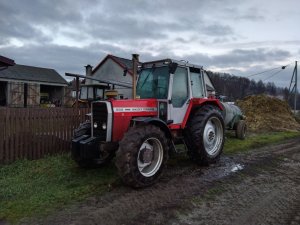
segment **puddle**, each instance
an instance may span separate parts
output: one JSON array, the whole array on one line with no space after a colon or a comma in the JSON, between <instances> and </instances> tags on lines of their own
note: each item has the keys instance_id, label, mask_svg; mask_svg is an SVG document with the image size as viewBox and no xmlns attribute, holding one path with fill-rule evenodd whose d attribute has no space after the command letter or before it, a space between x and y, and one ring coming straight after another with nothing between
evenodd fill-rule
<instances>
[{"instance_id":1,"label":"puddle","mask_svg":"<svg viewBox=\"0 0 300 225\"><path fill-rule=\"evenodd\" d=\"M236 162L236 160L232 158L226 156L221 158L220 162L208 168L204 169L202 169L201 179L206 179L211 181L219 179L227 176L233 173L235 173L239 171L244 169L245 166L243 164Z\"/></svg>"},{"instance_id":2,"label":"puddle","mask_svg":"<svg viewBox=\"0 0 300 225\"><path fill-rule=\"evenodd\" d=\"M235 165L231 168L231 172L236 172L243 169L244 167L245 166L241 164L237 164Z\"/></svg>"}]
</instances>

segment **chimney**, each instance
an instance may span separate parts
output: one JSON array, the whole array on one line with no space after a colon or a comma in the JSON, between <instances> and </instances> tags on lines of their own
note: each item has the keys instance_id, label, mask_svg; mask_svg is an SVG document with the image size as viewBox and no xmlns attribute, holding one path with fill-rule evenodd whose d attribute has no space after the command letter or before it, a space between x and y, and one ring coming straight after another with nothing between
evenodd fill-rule
<instances>
[{"instance_id":1,"label":"chimney","mask_svg":"<svg viewBox=\"0 0 300 225\"><path fill-rule=\"evenodd\" d=\"M86 70L86 76L92 76L92 69L93 67L92 66L88 64L89 65L85 66Z\"/></svg>"}]
</instances>

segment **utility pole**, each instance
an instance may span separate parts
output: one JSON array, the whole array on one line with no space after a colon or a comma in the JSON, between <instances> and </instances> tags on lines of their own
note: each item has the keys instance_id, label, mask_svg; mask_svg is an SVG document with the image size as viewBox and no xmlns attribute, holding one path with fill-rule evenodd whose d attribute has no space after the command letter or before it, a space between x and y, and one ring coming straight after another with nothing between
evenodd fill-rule
<instances>
[{"instance_id":1,"label":"utility pole","mask_svg":"<svg viewBox=\"0 0 300 225\"><path fill-rule=\"evenodd\" d=\"M289 91L289 99L292 93L294 94L294 112L296 115L297 103L297 85L298 87L297 82L298 82L297 75L297 61L295 61L295 65L292 77L290 84ZM293 88L292 86L293 83Z\"/></svg>"},{"instance_id":2,"label":"utility pole","mask_svg":"<svg viewBox=\"0 0 300 225\"><path fill-rule=\"evenodd\" d=\"M295 70L294 68L295 74L295 91L294 106L294 112L296 116L297 102L297 61L295 61Z\"/></svg>"}]
</instances>

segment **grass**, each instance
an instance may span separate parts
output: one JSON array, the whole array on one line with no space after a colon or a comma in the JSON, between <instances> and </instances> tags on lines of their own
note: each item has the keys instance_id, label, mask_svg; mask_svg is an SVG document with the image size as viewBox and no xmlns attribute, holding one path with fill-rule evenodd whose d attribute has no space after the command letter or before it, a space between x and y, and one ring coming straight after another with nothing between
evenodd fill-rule
<instances>
[{"instance_id":1,"label":"grass","mask_svg":"<svg viewBox=\"0 0 300 225\"><path fill-rule=\"evenodd\" d=\"M108 190L110 184L114 182L117 178L116 170L113 165L109 165L98 170L84 170L77 167L67 154L63 155L53 156L38 160L32 161L24 160L20 160L10 165L0 166L0 222L2 218L12 223L18 222L21 218L35 216L43 216L55 210L62 208L66 205L74 201L80 201L93 194L100 194Z\"/></svg>"},{"instance_id":2,"label":"grass","mask_svg":"<svg viewBox=\"0 0 300 225\"><path fill-rule=\"evenodd\" d=\"M67 205L83 200L90 196L103 194L109 190L111 186L119 182L116 170L112 163L100 169L88 170L80 169L70 158L68 154L52 156L46 158L32 161L24 160L20 160L10 165L0 166L0 222L3 220L13 223L19 222L22 218L31 217L42 217L56 210L62 209ZM234 138L229 134L225 144L224 154L231 154L274 143L290 138L300 137L300 132L279 132L281 133L260 134L252 135L245 140L241 140ZM190 162L183 151L181 155L186 160L180 160L178 156L170 160L168 164L172 167L190 165Z\"/></svg>"},{"instance_id":3,"label":"grass","mask_svg":"<svg viewBox=\"0 0 300 225\"><path fill-rule=\"evenodd\" d=\"M224 152L226 154L234 154L234 153L246 151L255 148L262 147L267 145L274 144L280 142L284 140L293 138L300 137L300 132L272 132L274 133L258 134L253 134L248 137L244 140L241 140L236 138L232 138L232 134L230 133L227 134L227 140L225 141Z\"/></svg>"}]
</instances>

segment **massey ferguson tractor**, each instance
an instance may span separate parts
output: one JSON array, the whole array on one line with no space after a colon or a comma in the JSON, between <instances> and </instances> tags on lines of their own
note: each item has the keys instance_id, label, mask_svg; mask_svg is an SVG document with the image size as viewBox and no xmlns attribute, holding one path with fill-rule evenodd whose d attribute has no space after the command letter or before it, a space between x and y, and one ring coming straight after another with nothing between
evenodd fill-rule
<instances>
[{"instance_id":1,"label":"massey ferguson tractor","mask_svg":"<svg viewBox=\"0 0 300 225\"><path fill-rule=\"evenodd\" d=\"M136 87L136 95L135 99L121 100L110 99L103 101L96 101L91 103L91 115L90 120L82 124L75 130L72 142L72 158L82 167L98 167L110 161L116 155L115 164L124 183L136 188L152 185L160 176L166 164L170 151L176 151L175 145L181 143L186 145L190 158L200 164L208 165L218 160L223 149L225 128L239 130L238 134L243 140L246 130L246 126L240 111L222 103L213 96L209 96L205 79L206 74L202 67L181 61L168 59L143 63L140 69Z\"/></svg>"}]
</instances>

